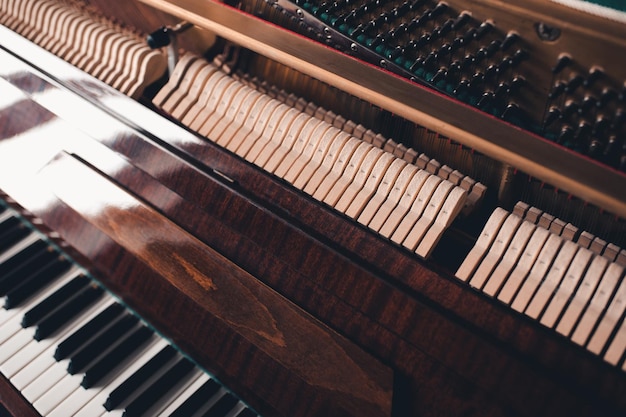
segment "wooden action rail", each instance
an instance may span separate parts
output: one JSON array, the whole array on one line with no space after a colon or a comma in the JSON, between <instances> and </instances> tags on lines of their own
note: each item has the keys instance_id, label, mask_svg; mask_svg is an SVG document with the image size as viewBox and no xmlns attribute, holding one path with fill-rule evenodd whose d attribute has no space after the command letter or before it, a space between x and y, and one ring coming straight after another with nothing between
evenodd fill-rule
<instances>
[{"instance_id":1,"label":"wooden action rail","mask_svg":"<svg viewBox=\"0 0 626 417\"><path fill-rule=\"evenodd\" d=\"M0 23L8 27L53 53L129 96L139 99L146 87L161 78L165 73L167 66L166 57L159 51L150 49L143 39L118 25L66 3L48 0L3 0L0 4Z\"/></svg>"},{"instance_id":2,"label":"wooden action rail","mask_svg":"<svg viewBox=\"0 0 626 417\"><path fill-rule=\"evenodd\" d=\"M578 233L574 227L523 203L519 203L512 214L498 207L487 222L476 244L456 273L456 277L508 305L513 309L528 316L553 329L612 364L626 370L626 364L623 360L626 350L626 321L623 317L626 307L626 282L624 275L626 264L626 251L583 232L577 240L573 240Z\"/></svg>"},{"instance_id":3,"label":"wooden action rail","mask_svg":"<svg viewBox=\"0 0 626 417\"><path fill-rule=\"evenodd\" d=\"M285 180L297 188L425 258L429 256L445 231L464 207L468 192L460 186L462 181L456 184L420 169L415 165L322 120L288 105L226 74L215 65L195 56L187 55L181 59L169 82L153 99L153 103L179 119L193 130L269 172ZM483 194L484 188L479 184L474 191Z\"/></svg>"}]
</instances>

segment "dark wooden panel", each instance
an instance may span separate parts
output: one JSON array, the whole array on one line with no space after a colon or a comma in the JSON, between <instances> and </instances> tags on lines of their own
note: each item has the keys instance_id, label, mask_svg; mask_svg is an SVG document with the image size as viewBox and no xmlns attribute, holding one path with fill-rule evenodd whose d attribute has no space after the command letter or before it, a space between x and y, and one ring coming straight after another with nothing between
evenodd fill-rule
<instances>
[{"instance_id":1,"label":"dark wooden panel","mask_svg":"<svg viewBox=\"0 0 626 417\"><path fill-rule=\"evenodd\" d=\"M5 416L0 409L0 415L8 417L41 417L24 398L10 383L1 373L0 375L0 403L10 414Z\"/></svg>"},{"instance_id":2,"label":"dark wooden panel","mask_svg":"<svg viewBox=\"0 0 626 417\"><path fill-rule=\"evenodd\" d=\"M475 293L446 276L446 271L422 262L301 195L235 157L199 139L192 140L185 136L159 145L124 128L100 141L127 159L108 165L110 151L81 134L79 154L142 200L258 278L403 375L412 390L415 409L424 414L483 415L593 415L601 410L618 416L624 401L624 376L581 349ZM263 364L263 354L236 353L238 362L214 362L226 355L221 346L239 346L224 333L219 334L228 342L218 347L210 346L210 335L196 336L208 313L158 277L153 270L105 236L74 211L58 203L47 210L36 210L49 228L57 231L92 264L98 276L150 318L165 326L180 343L235 384L251 384L242 388L261 405L276 402L281 407L297 407L297 412L305 412L312 406L298 402L298 397L284 398L289 372ZM60 130L39 129L10 142L41 144L59 140ZM26 111L22 118L3 118L7 131L27 132L37 124L28 120ZM38 186L23 191L8 178L2 178L23 205L37 208L27 203ZM169 320L168 309L200 318L179 324ZM211 175L209 166L226 173L238 182L233 186ZM277 386L267 387L261 377L276 373ZM325 409L322 401L313 395L311 400L317 410ZM76 134L66 122L67 138ZM298 394L298 385L286 394ZM128 276L143 277L134 283ZM160 296L169 301L159 304ZM57 151L65 146L60 140Z\"/></svg>"}]
</instances>

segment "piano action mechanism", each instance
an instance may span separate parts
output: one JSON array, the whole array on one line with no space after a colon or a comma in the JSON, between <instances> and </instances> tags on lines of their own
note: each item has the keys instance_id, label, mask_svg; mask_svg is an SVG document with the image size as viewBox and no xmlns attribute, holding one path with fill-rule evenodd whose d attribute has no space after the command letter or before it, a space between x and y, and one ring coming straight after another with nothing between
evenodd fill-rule
<instances>
[{"instance_id":1,"label":"piano action mechanism","mask_svg":"<svg viewBox=\"0 0 626 417\"><path fill-rule=\"evenodd\" d=\"M1 403L12 415L106 415L338 416L487 415L623 415L626 410L626 223L626 102L623 12L580 1L559 3L528 0L518 6L489 1L378 0L356 1L255 0L236 3L182 0L143 0L114 4L98 0L5 1L1 1L0 56L0 188L2 192L0 280L6 303L0 343ZM56 370L55 360L78 364L80 357L44 359L29 352L52 351L110 303L131 321L140 339L117 364L112 354L132 342L115 340L73 376ZM52 319L23 319L73 274L54 272L44 283L23 258L32 244L55 259L50 268L68 268L90 292L108 296L43 336ZM113 405L124 379L150 359L142 355L166 344L176 356L163 374ZM37 372L28 357L51 366ZM58 374L58 383L32 376ZM168 385L162 381L179 372L183 375ZM22 281L18 268L31 268ZM176 24L191 30L175 34Z\"/></svg>"}]
</instances>

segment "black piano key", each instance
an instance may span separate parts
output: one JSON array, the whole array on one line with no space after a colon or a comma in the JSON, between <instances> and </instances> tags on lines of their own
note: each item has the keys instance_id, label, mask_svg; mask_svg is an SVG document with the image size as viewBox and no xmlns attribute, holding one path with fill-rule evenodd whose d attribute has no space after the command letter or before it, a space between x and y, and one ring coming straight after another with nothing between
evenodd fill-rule
<instances>
[{"instance_id":1,"label":"black piano key","mask_svg":"<svg viewBox=\"0 0 626 417\"><path fill-rule=\"evenodd\" d=\"M160 398L183 378L186 374L192 370L194 366L192 362L185 358L181 358L178 362L162 375L145 390L134 399L131 403L127 405L123 413L123 417L136 417L140 416L144 413L154 404L155 400Z\"/></svg>"},{"instance_id":2,"label":"black piano key","mask_svg":"<svg viewBox=\"0 0 626 417\"><path fill-rule=\"evenodd\" d=\"M44 268L26 278L18 285L9 291L7 293L5 300L5 309L9 309L18 305L23 301L46 285L51 282L62 274L68 271L72 264L66 259L61 259L54 262L54 261L50 263Z\"/></svg>"},{"instance_id":3,"label":"black piano key","mask_svg":"<svg viewBox=\"0 0 626 417\"><path fill-rule=\"evenodd\" d=\"M90 282L89 279L77 277L64 285L58 289L25 313L22 319L22 326L26 328L36 324L72 298L80 289L85 287Z\"/></svg>"},{"instance_id":4,"label":"black piano key","mask_svg":"<svg viewBox=\"0 0 626 417\"><path fill-rule=\"evenodd\" d=\"M246 407L247 408L242 409L235 417L258 417L257 413Z\"/></svg>"},{"instance_id":5,"label":"black piano key","mask_svg":"<svg viewBox=\"0 0 626 417\"><path fill-rule=\"evenodd\" d=\"M238 403L238 399L229 393L225 393L207 412L203 414L203 417L223 417Z\"/></svg>"},{"instance_id":6,"label":"black piano key","mask_svg":"<svg viewBox=\"0 0 626 417\"><path fill-rule=\"evenodd\" d=\"M5 220L0 226L0 251L6 250L8 248L30 233L30 230L21 222L16 217L12 217Z\"/></svg>"},{"instance_id":7,"label":"black piano key","mask_svg":"<svg viewBox=\"0 0 626 417\"><path fill-rule=\"evenodd\" d=\"M129 377L109 394L103 406L107 411L111 411L132 395L134 391L166 364L177 353L172 346L168 345L146 363L138 370Z\"/></svg>"},{"instance_id":8,"label":"black piano key","mask_svg":"<svg viewBox=\"0 0 626 417\"><path fill-rule=\"evenodd\" d=\"M68 373L73 375L81 371L92 362L106 349L124 337L127 332L138 323L138 318L131 315L126 315L120 319L114 324L95 338L80 348L78 352L71 356L68 366Z\"/></svg>"},{"instance_id":9,"label":"black piano key","mask_svg":"<svg viewBox=\"0 0 626 417\"><path fill-rule=\"evenodd\" d=\"M101 312L96 316L61 342L57 347L54 354L54 358L58 361L66 358L93 337L101 330L114 321L119 315L125 311L124 307L118 303L114 303Z\"/></svg>"},{"instance_id":10,"label":"black piano key","mask_svg":"<svg viewBox=\"0 0 626 417\"><path fill-rule=\"evenodd\" d=\"M88 289L77 296L45 318L38 324L34 336L35 340L41 340L49 336L66 324L74 317L102 296L103 290L98 287L89 287Z\"/></svg>"},{"instance_id":11,"label":"black piano key","mask_svg":"<svg viewBox=\"0 0 626 417\"><path fill-rule=\"evenodd\" d=\"M87 389L90 388L104 377L120 363L123 359L128 357L144 343L154 333L149 328L142 326L134 331L132 334L96 362L86 372L80 385Z\"/></svg>"},{"instance_id":12,"label":"black piano key","mask_svg":"<svg viewBox=\"0 0 626 417\"><path fill-rule=\"evenodd\" d=\"M215 380L211 379L206 382L197 390L168 417L187 417L192 415L213 396L219 391L220 385Z\"/></svg>"},{"instance_id":13,"label":"black piano key","mask_svg":"<svg viewBox=\"0 0 626 417\"><path fill-rule=\"evenodd\" d=\"M21 282L23 278L32 274L41 269L42 265L46 265L57 260L59 256L57 252L46 250L37 253L37 254L27 261L25 260L20 264L6 273L0 276L0 296L4 296L11 289Z\"/></svg>"},{"instance_id":14,"label":"black piano key","mask_svg":"<svg viewBox=\"0 0 626 417\"><path fill-rule=\"evenodd\" d=\"M0 277L5 275L20 265L24 264L26 262L30 262L40 253L42 253L48 249L48 244L42 240L37 240L21 250L0 264Z\"/></svg>"}]
</instances>

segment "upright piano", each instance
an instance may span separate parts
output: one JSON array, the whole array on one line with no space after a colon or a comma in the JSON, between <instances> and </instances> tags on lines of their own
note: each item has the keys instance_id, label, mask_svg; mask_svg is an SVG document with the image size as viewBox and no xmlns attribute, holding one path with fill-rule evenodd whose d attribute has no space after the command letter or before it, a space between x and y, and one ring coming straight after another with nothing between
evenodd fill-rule
<instances>
[{"instance_id":1,"label":"upright piano","mask_svg":"<svg viewBox=\"0 0 626 417\"><path fill-rule=\"evenodd\" d=\"M626 416L626 10L620 2L573 0L526 0L514 3L491 0L128 0L0 0L0 268L0 415L16 416L220 416L224 417L599 416Z\"/></svg>"}]
</instances>

